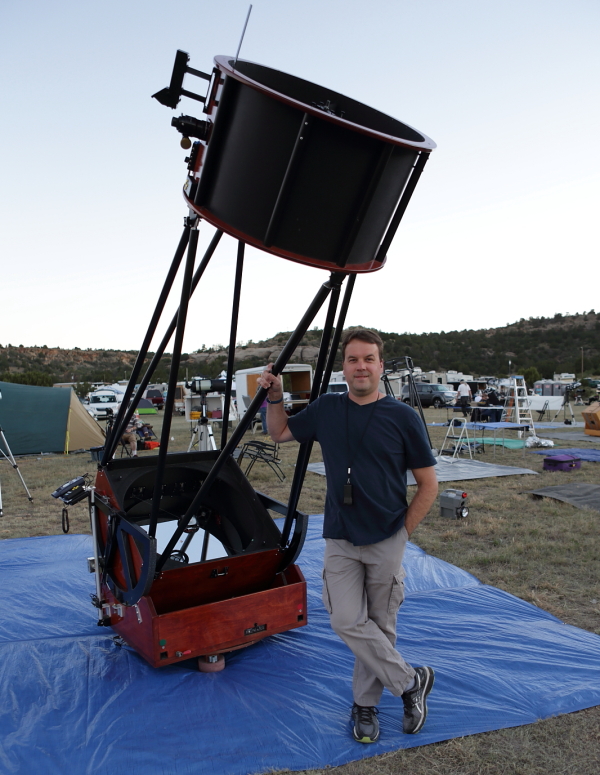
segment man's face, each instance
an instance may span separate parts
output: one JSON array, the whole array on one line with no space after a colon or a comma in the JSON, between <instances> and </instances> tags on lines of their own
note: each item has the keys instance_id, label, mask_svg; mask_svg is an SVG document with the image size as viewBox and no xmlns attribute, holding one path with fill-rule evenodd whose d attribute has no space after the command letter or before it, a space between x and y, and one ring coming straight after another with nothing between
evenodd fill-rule
<instances>
[{"instance_id":1,"label":"man's face","mask_svg":"<svg viewBox=\"0 0 600 775\"><path fill-rule=\"evenodd\" d=\"M383 362L380 358L377 345L356 339L350 341L346 347L343 365L343 374L349 386L350 393L357 397L364 397L378 391L380 378L383 371Z\"/></svg>"}]
</instances>

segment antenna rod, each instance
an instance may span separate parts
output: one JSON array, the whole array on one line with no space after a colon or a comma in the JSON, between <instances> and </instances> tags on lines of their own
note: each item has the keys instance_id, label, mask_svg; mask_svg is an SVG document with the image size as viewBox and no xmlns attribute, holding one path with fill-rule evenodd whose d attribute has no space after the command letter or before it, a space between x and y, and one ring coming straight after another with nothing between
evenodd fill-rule
<instances>
[{"instance_id":1,"label":"antenna rod","mask_svg":"<svg viewBox=\"0 0 600 775\"><path fill-rule=\"evenodd\" d=\"M236 65L244 37L251 12L252 8L252 4L250 4L242 33L240 40L235 58L234 65L234 69Z\"/></svg>"}]
</instances>

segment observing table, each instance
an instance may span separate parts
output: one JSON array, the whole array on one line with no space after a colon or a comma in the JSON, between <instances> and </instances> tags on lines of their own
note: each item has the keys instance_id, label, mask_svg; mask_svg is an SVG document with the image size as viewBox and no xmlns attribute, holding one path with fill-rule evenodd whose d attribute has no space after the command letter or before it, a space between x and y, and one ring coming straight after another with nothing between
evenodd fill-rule
<instances>
[{"instance_id":1,"label":"observing table","mask_svg":"<svg viewBox=\"0 0 600 775\"><path fill-rule=\"evenodd\" d=\"M502 443L505 439L505 431L530 431L530 425L521 423L503 422L483 423L477 422L475 423L467 423L466 426L468 430L481 430L483 438L485 438L485 431L489 430L493 431L494 451L494 458L496 453L496 443L498 431L502 431ZM524 456L525 447L523 447L523 454ZM483 445L484 449L485 451L485 445Z\"/></svg>"}]
</instances>

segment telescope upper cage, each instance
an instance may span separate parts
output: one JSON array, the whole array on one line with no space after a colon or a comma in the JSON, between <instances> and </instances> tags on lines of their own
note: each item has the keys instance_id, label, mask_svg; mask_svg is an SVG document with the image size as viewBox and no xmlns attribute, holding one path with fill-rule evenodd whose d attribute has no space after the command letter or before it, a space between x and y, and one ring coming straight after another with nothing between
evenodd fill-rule
<instances>
[{"instance_id":1,"label":"telescope upper cage","mask_svg":"<svg viewBox=\"0 0 600 775\"><path fill-rule=\"evenodd\" d=\"M217 55L204 109L208 117L206 136L197 143L191 157L184 195L190 208L218 228L240 240L278 256L331 271L370 272L380 268L426 158L436 144L419 131L360 102L303 79L254 63Z\"/></svg>"}]
</instances>

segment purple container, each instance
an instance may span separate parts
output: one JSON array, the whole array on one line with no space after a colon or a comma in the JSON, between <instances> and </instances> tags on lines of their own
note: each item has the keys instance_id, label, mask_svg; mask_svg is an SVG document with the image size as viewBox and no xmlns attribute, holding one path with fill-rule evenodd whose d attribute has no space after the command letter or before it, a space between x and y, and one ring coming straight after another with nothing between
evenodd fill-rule
<instances>
[{"instance_id":1,"label":"purple container","mask_svg":"<svg viewBox=\"0 0 600 775\"><path fill-rule=\"evenodd\" d=\"M566 471L581 469L581 460L575 456L567 455L556 455L554 456L549 456L544 458L543 469L549 471Z\"/></svg>"}]
</instances>

